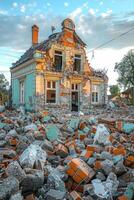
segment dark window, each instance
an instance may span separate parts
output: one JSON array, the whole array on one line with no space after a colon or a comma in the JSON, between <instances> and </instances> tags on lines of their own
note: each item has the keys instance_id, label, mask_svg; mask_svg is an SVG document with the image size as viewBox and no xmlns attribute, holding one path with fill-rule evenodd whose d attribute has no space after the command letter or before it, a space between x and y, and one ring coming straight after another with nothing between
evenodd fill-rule
<instances>
[{"instance_id":1,"label":"dark window","mask_svg":"<svg viewBox=\"0 0 134 200\"><path fill-rule=\"evenodd\" d=\"M62 55L62 51L55 51L55 54L63 56Z\"/></svg>"},{"instance_id":2,"label":"dark window","mask_svg":"<svg viewBox=\"0 0 134 200\"><path fill-rule=\"evenodd\" d=\"M95 94L96 93L92 92L92 102L94 102L94 98Z\"/></svg>"},{"instance_id":3,"label":"dark window","mask_svg":"<svg viewBox=\"0 0 134 200\"><path fill-rule=\"evenodd\" d=\"M74 90L74 84L72 84L72 90Z\"/></svg>"},{"instance_id":4,"label":"dark window","mask_svg":"<svg viewBox=\"0 0 134 200\"><path fill-rule=\"evenodd\" d=\"M62 69L62 52L60 51L55 51L55 70L57 71L61 71Z\"/></svg>"},{"instance_id":5,"label":"dark window","mask_svg":"<svg viewBox=\"0 0 134 200\"><path fill-rule=\"evenodd\" d=\"M96 102L98 102L98 93L96 91Z\"/></svg>"},{"instance_id":6,"label":"dark window","mask_svg":"<svg viewBox=\"0 0 134 200\"><path fill-rule=\"evenodd\" d=\"M72 84L72 90L78 90L78 84L74 84L76 83Z\"/></svg>"},{"instance_id":7,"label":"dark window","mask_svg":"<svg viewBox=\"0 0 134 200\"><path fill-rule=\"evenodd\" d=\"M81 55L75 55L74 62L74 71L80 72L81 68Z\"/></svg>"},{"instance_id":8,"label":"dark window","mask_svg":"<svg viewBox=\"0 0 134 200\"><path fill-rule=\"evenodd\" d=\"M47 88L51 88L51 82L49 80L47 83Z\"/></svg>"},{"instance_id":9,"label":"dark window","mask_svg":"<svg viewBox=\"0 0 134 200\"><path fill-rule=\"evenodd\" d=\"M54 90L47 90L47 103L56 103L56 91Z\"/></svg>"},{"instance_id":10,"label":"dark window","mask_svg":"<svg viewBox=\"0 0 134 200\"><path fill-rule=\"evenodd\" d=\"M56 82L54 81L47 81L47 88L55 89L56 87Z\"/></svg>"},{"instance_id":11,"label":"dark window","mask_svg":"<svg viewBox=\"0 0 134 200\"><path fill-rule=\"evenodd\" d=\"M76 88L74 89L78 90L78 84L76 84Z\"/></svg>"}]
</instances>

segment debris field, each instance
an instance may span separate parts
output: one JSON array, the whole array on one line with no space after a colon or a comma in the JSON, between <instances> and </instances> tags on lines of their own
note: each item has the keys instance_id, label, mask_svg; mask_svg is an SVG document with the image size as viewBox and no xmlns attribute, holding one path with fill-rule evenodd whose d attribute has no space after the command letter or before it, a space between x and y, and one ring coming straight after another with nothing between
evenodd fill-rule
<instances>
[{"instance_id":1,"label":"debris field","mask_svg":"<svg viewBox=\"0 0 134 200\"><path fill-rule=\"evenodd\" d=\"M1 107L0 108L0 200L82 200L133 200L134 198L134 109L126 107L118 108L93 109L87 116L82 113L72 113L68 114L62 113L50 113L46 110L41 112L33 113L27 112L26 114L22 109L14 110L7 110Z\"/></svg>"}]
</instances>

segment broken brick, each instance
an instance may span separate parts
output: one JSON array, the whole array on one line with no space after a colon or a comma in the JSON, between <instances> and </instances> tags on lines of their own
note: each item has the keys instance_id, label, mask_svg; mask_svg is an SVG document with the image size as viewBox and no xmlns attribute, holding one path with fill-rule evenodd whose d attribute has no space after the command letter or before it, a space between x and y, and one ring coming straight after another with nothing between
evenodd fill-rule
<instances>
[{"instance_id":1,"label":"broken brick","mask_svg":"<svg viewBox=\"0 0 134 200\"><path fill-rule=\"evenodd\" d=\"M86 160L90 158L93 154L93 151L89 151L85 150L81 153L80 157L84 158Z\"/></svg>"},{"instance_id":2,"label":"broken brick","mask_svg":"<svg viewBox=\"0 0 134 200\"><path fill-rule=\"evenodd\" d=\"M35 200L35 196L33 194L29 194L31 195L26 196L24 200Z\"/></svg>"},{"instance_id":3,"label":"broken brick","mask_svg":"<svg viewBox=\"0 0 134 200\"><path fill-rule=\"evenodd\" d=\"M79 194L75 191L72 191L70 194L70 195L72 199L73 200L82 200L82 199Z\"/></svg>"},{"instance_id":4,"label":"broken brick","mask_svg":"<svg viewBox=\"0 0 134 200\"><path fill-rule=\"evenodd\" d=\"M81 134L80 133L79 138L81 141L85 139L86 137L86 135L85 134Z\"/></svg>"},{"instance_id":5,"label":"broken brick","mask_svg":"<svg viewBox=\"0 0 134 200\"><path fill-rule=\"evenodd\" d=\"M94 165L94 169L97 170L102 169L102 166L101 161L95 161Z\"/></svg>"},{"instance_id":6,"label":"broken brick","mask_svg":"<svg viewBox=\"0 0 134 200\"><path fill-rule=\"evenodd\" d=\"M58 146L56 148L56 154L63 158L65 158L68 154L68 149L62 144L58 144Z\"/></svg>"},{"instance_id":7,"label":"broken brick","mask_svg":"<svg viewBox=\"0 0 134 200\"><path fill-rule=\"evenodd\" d=\"M100 153L101 150L100 146L94 145L87 145L86 150L88 151L97 152L95 153Z\"/></svg>"},{"instance_id":8,"label":"broken brick","mask_svg":"<svg viewBox=\"0 0 134 200\"><path fill-rule=\"evenodd\" d=\"M119 147L113 149L113 154L116 155L121 155L125 156L126 155L126 151L124 147L123 146L119 146Z\"/></svg>"},{"instance_id":9,"label":"broken brick","mask_svg":"<svg viewBox=\"0 0 134 200\"><path fill-rule=\"evenodd\" d=\"M97 127L95 126L93 126L91 130L92 131L90 132L95 134L97 130Z\"/></svg>"},{"instance_id":10,"label":"broken brick","mask_svg":"<svg viewBox=\"0 0 134 200\"><path fill-rule=\"evenodd\" d=\"M134 167L134 156L133 155L129 155L125 160L125 162L124 162L126 166L130 166L129 167L131 166Z\"/></svg>"},{"instance_id":11,"label":"broken brick","mask_svg":"<svg viewBox=\"0 0 134 200\"><path fill-rule=\"evenodd\" d=\"M118 200L129 200L125 195L121 195L123 196L118 197Z\"/></svg>"},{"instance_id":12,"label":"broken brick","mask_svg":"<svg viewBox=\"0 0 134 200\"><path fill-rule=\"evenodd\" d=\"M86 126L87 125L83 122L80 122L79 127L80 130L83 130Z\"/></svg>"},{"instance_id":13,"label":"broken brick","mask_svg":"<svg viewBox=\"0 0 134 200\"><path fill-rule=\"evenodd\" d=\"M19 141L15 138L11 138L10 140L9 138L9 142L11 146L16 146L18 142Z\"/></svg>"},{"instance_id":14,"label":"broken brick","mask_svg":"<svg viewBox=\"0 0 134 200\"><path fill-rule=\"evenodd\" d=\"M71 176L75 182L79 183L84 181L86 182L90 180L95 174L94 170L87 165L84 161L78 158L75 158L71 160L72 161L68 163L68 165L67 174Z\"/></svg>"},{"instance_id":15,"label":"broken brick","mask_svg":"<svg viewBox=\"0 0 134 200\"><path fill-rule=\"evenodd\" d=\"M82 184L79 185L75 182L73 182L71 189L81 193L83 193L84 187L84 185Z\"/></svg>"}]
</instances>

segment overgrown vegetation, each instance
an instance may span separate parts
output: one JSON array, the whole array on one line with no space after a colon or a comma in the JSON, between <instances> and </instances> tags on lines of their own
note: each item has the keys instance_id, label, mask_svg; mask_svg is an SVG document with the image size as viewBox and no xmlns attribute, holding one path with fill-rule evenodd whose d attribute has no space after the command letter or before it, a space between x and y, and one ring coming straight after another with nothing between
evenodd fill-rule
<instances>
[{"instance_id":1,"label":"overgrown vegetation","mask_svg":"<svg viewBox=\"0 0 134 200\"><path fill-rule=\"evenodd\" d=\"M122 62L116 63L115 67L115 71L117 71L119 75L118 82L120 85L121 86L125 89L132 87L133 88L132 97L132 102L134 105L134 50L130 50L127 54L128 55L125 55L121 61Z\"/></svg>"},{"instance_id":2,"label":"overgrown vegetation","mask_svg":"<svg viewBox=\"0 0 134 200\"><path fill-rule=\"evenodd\" d=\"M110 88L110 92L113 97L119 95L120 93L120 89L118 85L111 85Z\"/></svg>"},{"instance_id":3,"label":"overgrown vegetation","mask_svg":"<svg viewBox=\"0 0 134 200\"><path fill-rule=\"evenodd\" d=\"M5 104L9 99L9 88L8 90L9 83L6 79L3 73L0 73L0 104Z\"/></svg>"}]
</instances>

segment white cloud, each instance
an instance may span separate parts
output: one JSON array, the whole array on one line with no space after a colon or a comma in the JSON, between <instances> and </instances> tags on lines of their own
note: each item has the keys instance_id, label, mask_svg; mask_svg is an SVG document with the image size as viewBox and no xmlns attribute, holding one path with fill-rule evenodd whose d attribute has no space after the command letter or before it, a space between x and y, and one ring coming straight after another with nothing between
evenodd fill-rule
<instances>
[{"instance_id":1,"label":"white cloud","mask_svg":"<svg viewBox=\"0 0 134 200\"><path fill-rule=\"evenodd\" d=\"M41 14L39 15L40 19L45 19L45 15Z\"/></svg>"},{"instance_id":2,"label":"white cloud","mask_svg":"<svg viewBox=\"0 0 134 200\"><path fill-rule=\"evenodd\" d=\"M93 15L94 17L96 13L96 11L92 8L90 8L89 10L89 14Z\"/></svg>"},{"instance_id":3,"label":"white cloud","mask_svg":"<svg viewBox=\"0 0 134 200\"><path fill-rule=\"evenodd\" d=\"M68 1L67 3L66 1L64 4L65 7L68 7L69 5Z\"/></svg>"},{"instance_id":4,"label":"white cloud","mask_svg":"<svg viewBox=\"0 0 134 200\"><path fill-rule=\"evenodd\" d=\"M84 18L85 20L84 15L85 14L81 14L79 17L79 21L77 25L77 31L81 33L82 36L83 34L83 37L86 35L92 34L92 31L89 27L85 28L84 24L85 26L85 23Z\"/></svg>"},{"instance_id":5,"label":"white cloud","mask_svg":"<svg viewBox=\"0 0 134 200\"><path fill-rule=\"evenodd\" d=\"M25 16L25 21L26 21L30 20L30 16L28 15Z\"/></svg>"},{"instance_id":6,"label":"white cloud","mask_svg":"<svg viewBox=\"0 0 134 200\"><path fill-rule=\"evenodd\" d=\"M13 2L12 6L13 4L13 8L14 6L15 8L19 5L18 4L17 2Z\"/></svg>"},{"instance_id":7,"label":"white cloud","mask_svg":"<svg viewBox=\"0 0 134 200\"><path fill-rule=\"evenodd\" d=\"M120 49L120 51L116 49L106 48L107 49L102 49L94 51L94 57L95 58L91 59L92 55L92 52L88 53L88 56L89 62L94 69L104 69L104 68L108 70L107 74L109 78L109 85L117 84L118 74L117 72L114 72L114 67L116 62L120 62L121 60L124 56L132 47L126 47L128 48L124 48Z\"/></svg>"},{"instance_id":8,"label":"white cloud","mask_svg":"<svg viewBox=\"0 0 134 200\"><path fill-rule=\"evenodd\" d=\"M102 5L104 4L102 0L99 4Z\"/></svg>"},{"instance_id":9,"label":"white cloud","mask_svg":"<svg viewBox=\"0 0 134 200\"><path fill-rule=\"evenodd\" d=\"M106 12L109 14L111 14L113 12L112 9L110 9Z\"/></svg>"},{"instance_id":10,"label":"white cloud","mask_svg":"<svg viewBox=\"0 0 134 200\"><path fill-rule=\"evenodd\" d=\"M72 20L73 20L82 13L82 8L78 7L80 8L78 8L75 10L69 15Z\"/></svg>"},{"instance_id":11,"label":"white cloud","mask_svg":"<svg viewBox=\"0 0 134 200\"><path fill-rule=\"evenodd\" d=\"M4 10L0 10L0 14L3 15L7 15L8 13L8 11Z\"/></svg>"},{"instance_id":12,"label":"white cloud","mask_svg":"<svg viewBox=\"0 0 134 200\"><path fill-rule=\"evenodd\" d=\"M101 13L101 15L103 18L107 17L111 15L113 11L111 9L107 10L105 13Z\"/></svg>"},{"instance_id":13,"label":"white cloud","mask_svg":"<svg viewBox=\"0 0 134 200\"><path fill-rule=\"evenodd\" d=\"M60 30L61 26L60 26L64 16L57 16L52 14L50 19L50 13L49 15L39 13L38 15L28 16L16 16L16 17L5 15L4 17L0 15L1 24L0 35L1 35L0 40L0 46L9 46L14 48L19 49L28 49L31 45L31 33L30 28L35 22L40 28L40 34L39 41L46 39L50 34L50 24L56 24L56 29ZM77 33L83 41L87 44L87 48L90 49L94 48L110 40L115 37L124 32L124 30L129 30L133 26L134 20L129 21L124 19L124 15L120 16L113 14L106 18L97 15L93 16L93 15L82 12L84 9L83 4L82 7L78 8L71 13L73 18L75 18L76 30ZM89 56L89 61L94 68L108 68L109 83L114 84L117 78L117 74L113 70L115 62L121 61L120 60L123 56L132 45L134 49L133 33L132 32L127 35L119 39L108 44L106 49L99 49L95 51L95 58L91 61L91 53ZM134 13L123 13L127 16L132 17ZM110 8L106 10L108 14L111 13ZM7 31L7 27L10 28L10 32ZM47 20L42 19L44 15ZM11 60L8 66L9 68L11 65ZM128 48L124 50L125 46ZM43 27L45 27L45 31L44 31ZM0 60L4 60L3 58Z\"/></svg>"},{"instance_id":14,"label":"white cloud","mask_svg":"<svg viewBox=\"0 0 134 200\"><path fill-rule=\"evenodd\" d=\"M20 24L18 24L17 27L22 30L26 28L24 25Z\"/></svg>"},{"instance_id":15,"label":"white cloud","mask_svg":"<svg viewBox=\"0 0 134 200\"><path fill-rule=\"evenodd\" d=\"M37 19L38 18L34 17L33 16L32 21L37 21Z\"/></svg>"},{"instance_id":16,"label":"white cloud","mask_svg":"<svg viewBox=\"0 0 134 200\"><path fill-rule=\"evenodd\" d=\"M26 9L25 5L21 5L20 10L20 12L24 13Z\"/></svg>"}]
</instances>

